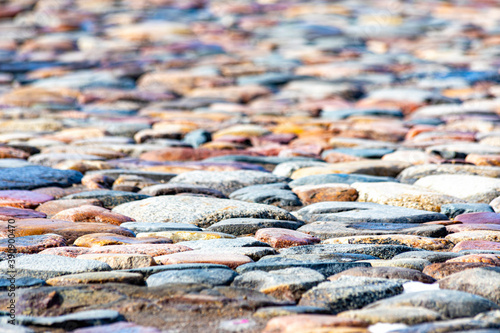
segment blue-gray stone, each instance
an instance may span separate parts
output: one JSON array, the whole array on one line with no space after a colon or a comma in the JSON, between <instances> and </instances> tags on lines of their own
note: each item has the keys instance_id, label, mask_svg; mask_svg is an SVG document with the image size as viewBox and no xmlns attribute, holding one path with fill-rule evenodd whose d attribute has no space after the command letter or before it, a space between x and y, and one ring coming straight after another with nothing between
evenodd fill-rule
<instances>
[{"instance_id":1,"label":"blue-gray stone","mask_svg":"<svg viewBox=\"0 0 500 333\"><path fill-rule=\"evenodd\" d=\"M321 117L326 119L333 120L340 120L345 119L352 116L377 116L388 117L403 118L404 116L402 112L398 110L374 109L355 109L339 110L331 111L327 109L321 113Z\"/></svg>"},{"instance_id":2,"label":"blue-gray stone","mask_svg":"<svg viewBox=\"0 0 500 333\"><path fill-rule=\"evenodd\" d=\"M26 288L38 286L42 286L46 285L44 280L31 277L23 277L21 278L16 278L14 284L16 289L22 288ZM8 290L10 289L11 283L12 281L8 278L1 278L0 281L0 289L1 291Z\"/></svg>"},{"instance_id":3,"label":"blue-gray stone","mask_svg":"<svg viewBox=\"0 0 500 333\"><path fill-rule=\"evenodd\" d=\"M56 186L63 187L68 187L76 183L80 183L83 176L80 172L72 170L61 170L43 166L26 166L22 167L6 168L0 170L0 190L29 190L42 187Z\"/></svg>"},{"instance_id":4,"label":"blue-gray stone","mask_svg":"<svg viewBox=\"0 0 500 333\"><path fill-rule=\"evenodd\" d=\"M399 254L393 257L394 260L401 259L423 259L428 261L432 263L440 263L464 255L459 253L447 252L441 252L425 250L421 250L419 251L410 251Z\"/></svg>"},{"instance_id":5,"label":"blue-gray stone","mask_svg":"<svg viewBox=\"0 0 500 333\"><path fill-rule=\"evenodd\" d=\"M292 181L288 184L292 188L304 185L316 185L332 183L351 184L358 182L398 182L395 178L391 177L372 176L368 175L354 174L325 174L321 175L314 175L303 177Z\"/></svg>"},{"instance_id":6,"label":"blue-gray stone","mask_svg":"<svg viewBox=\"0 0 500 333\"><path fill-rule=\"evenodd\" d=\"M276 220L270 219L246 218L234 218L232 219L227 219L216 223L210 226L207 230L226 233L238 236L249 234L254 234L258 230L264 228L282 228L295 230L304 224L303 222L297 221Z\"/></svg>"},{"instance_id":7,"label":"blue-gray stone","mask_svg":"<svg viewBox=\"0 0 500 333\"><path fill-rule=\"evenodd\" d=\"M148 287L156 287L174 284L204 284L212 286L223 285L227 285L231 283L238 274L229 269L209 268L204 269L192 269L170 270L155 274L152 275L147 278L146 283Z\"/></svg>"},{"instance_id":8,"label":"blue-gray stone","mask_svg":"<svg viewBox=\"0 0 500 333\"><path fill-rule=\"evenodd\" d=\"M280 250L280 254L284 256L302 254L316 254L320 255L332 253L344 253L363 254L373 256L382 259L391 259L398 254L410 251L418 251L418 249L402 245L382 244L319 244L317 245L308 245L285 248Z\"/></svg>"},{"instance_id":9,"label":"blue-gray stone","mask_svg":"<svg viewBox=\"0 0 500 333\"><path fill-rule=\"evenodd\" d=\"M190 132L185 135L183 139L184 142L189 144L193 147L197 147L204 143L208 142L212 140L211 133L207 131L202 129L198 129Z\"/></svg>"},{"instance_id":10,"label":"blue-gray stone","mask_svg":"<svg viewBox=\"0 0 500 333\"><path fill-rule=\"evenodd\" d=\"M29 166L33 166L35 165L23 159L7 158L4 159L0 159L0 169L9 168L17 168Z\"/></svg>"},{"instance_id":11,"label":"blue-gray stone","mask_svg":"<svg viewBox=\"0 0 500 333\"><path fill-rule=\"evenodd\" d=\"M280 307L266 307L258 309L254 314L255 317L266 319L270 319L274 317L301 314L329 314L329 310L324 308L311 306L282 306Z\"/></svg>"},{"instance_id":12,"label":"blue-gray stone","mask_svg":"<svg viewBox=\"0 0 500 333\"><path fill-rule=\"evenodd\" d=\"M160 273L165 271L178 270L190 270L197 269L195 270L212 269L226 269L231 270L226 265L203 263L187 263L185 264L179 264L163 265L147 267L129 269L125 270L119 270L122 272L140 273L146 278L154 274Z\"/></svg>"},{"instance_id":13,"label":"blue-gray stone","mask_svg":"<svg viewBox=\"0 0 500 333\"><path fill-rule=\"evenodd\" d=\"M105 175L114 178L118 178L122 175L131 175L143 177L148 178L155 181L163 182L167 182L178 174L162 172L145 171L137 170L115 169L109 169L111 170L106 170L90 171L85 174L88 175L96 175L94 174Z\"/></svg>"},{"instance_id":14,"label":"blue-gray stone","mask_svg":"<svg viewBox=\"0 0 500 333\"><path fill-rule=\"evenodd\" d=\"M490 205L482 203L467 203L465 204L456 203L452 204L446 204L441 206L440 213L444 214L451 219L455 218L458 215L467 213L490 212L494 212L493 208Z\"/></svg>"},{"instance_id":15,"label":"blue-gray stone","mask_svg":"<svg viewBox=\"0 0 500 333\"><path fill-rule=\"evenodd\" d=\"M258 262L245 264L237 267L236 271L241 274L248 272L257 270L264 271L270 271L284 269L294 267L306 268L314 270L326 276L334 275L348 269L356 267L371 267L371 264L363 262L349 262L327 261L294 262L280 262L276 263L263 261Z\"/></svg>"},{"instance_id":16,"label":"blue-gray stone","mask_svg":"<svg viewBox=\"0 0 500 333\"><path fill-rule=\"evenodd\" d=\"M287 157L265 156L259 156L237 155L223 155L225 156L220 156L208 158L202 161L209 162L240 162L258 164L266 164L275 165L286 162L297 161L312 161L325 162L320 159L305 157L293 157L289 158Z\"/></svg>"},{"instance_id":17,"label":"blue-gray stone","mask_svg":"<svg viewBox=\"0 0 500 333\"><path fill-rule=\"evenodd\" d=\"M233 192L228 197L232 199L244 201L278 206L283 208L288 207L295 207L302 206L302 203L295 193L290 190L282 189L279 188L273 184L269 184L272 186L260 185L248 186Z\"/></svg>"},{"instance_id":18,"label":"blue-gray stone","mask_svg":"<svg viewBox=\"0 0 500 333\"><path fill-rule=\"evenodd\" d=\"M328 154L333 152L336 153L340 153L353 156L365 158L375 158L379 159L385 155L394 152L394 149L386 148L338 148L334 149L326 150L321 154L324 159Z\"/></svg>"}]
</instances>

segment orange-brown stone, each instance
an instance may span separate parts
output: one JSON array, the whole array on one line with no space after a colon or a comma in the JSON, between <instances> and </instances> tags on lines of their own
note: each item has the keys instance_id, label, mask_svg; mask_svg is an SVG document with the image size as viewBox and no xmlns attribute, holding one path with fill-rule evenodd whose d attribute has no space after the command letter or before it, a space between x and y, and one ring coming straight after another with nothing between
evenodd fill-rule
<instances>
[{"instance_id":1,"label":"orange-brown stone","mask_svg":"<svg viewBox=\"0 0 500 333\"><path fill-rule=\"evenodd\" d=\"M112 245L141 244L160 244L173 243L170 239L163 237L147 237L138 239L138 238L119 235L112 233L94 233L82 236L78 238L74 241L74 246L87 247L105 246Z\"/></svg>"},{"instance_id":2,"label":"orange-brown stone","mask_svg":"<svg viewBox=\"0 0 500 333\"><path fill-rule=\"evenodd\" d=\"M263 332L261 333L287 333L310 332L315 332L315 330L324 330L330 328L330 329L343 328L358 328L361 330L348 331L346 332L359 333L370 332L366 329L369 325L368 323L363 321L329 315L303 314L296 315L284 316L272 318L267 324Z\"/></svg>"},{"instance_id":3,"label":"orange-brown stone","mask_svg":"<svg viewBox=\"0 0 500 333\"><path fill-rule=\"evenodd\" d=\"M321 241L318 237L312 236L308 234L293 230L280 228L264 228L258 230L255 235L255 238L260 241L265 242L269 244L275 248L284 248L303 245L309 245L317 243Z\"/></svg>"},{"instance_id":4,"label":"orange-brown stone","mask_svg":"<svg viewBox=\"0 0 500 333\"><path fill-rule=\"evenodd\" d=\"M35 209L37 211L45 213L50 217L62 211L73 208L83 206L83 205L102 206L102 203L97 199L69 199L65 200L55 200L43 203Z\"/></svg>"},{"instance_id":5,"label":"orange-brown stone","mask_svg":"<svg viewBox=\"0 0 500 333\"><path fill-rule=\"evenodd\" d=\"M89 205L84 205L82 206L68 209L60 212L53 216L54 219L57 219L75 222L97 222L118 225L125 222L135 221L135 220L127 216L117 213L111 211L107 209L101 207Z\"/></svg>"},{"instance_id":6,"label":"orange-brown stone","mask_svg":"<svg viewBox=\"0 0 500 333\"><path fill-rule=\"evenodd\" d=\"M358 194L357 190L345 184L322 184L318 185L307 185L295 187L293 191L300 199L303 203L307 205L318 202L329 201L354 201L358 198Z\"/></svg>"},{"instance_id":7,"label":"orange-brown stone","mask_svg":"<svg viewBox=\"0 0 500 333\"><path fill-rule=\"evenodd\" d=\"M245 255L226 252L209 252L202 250L191 251L183 252L160 256L154 258L157 263L163 265L193 263L208 263L225 265L233 269L241 265L253 262L251 258Z\"/></svg>"}]
</instances>

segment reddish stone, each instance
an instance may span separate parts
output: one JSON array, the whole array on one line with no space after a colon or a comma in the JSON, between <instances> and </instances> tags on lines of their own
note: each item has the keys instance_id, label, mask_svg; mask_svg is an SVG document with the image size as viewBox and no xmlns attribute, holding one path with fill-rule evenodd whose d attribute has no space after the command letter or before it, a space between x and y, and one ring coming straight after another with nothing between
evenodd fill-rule
<instances>
[{"instance_id":1,"label":"reddish stone","mask_svg":"<svg viewBox=\"0 0 500 333\"><path fill-rule=\"evenodd\" d=\"M441 279L446 277L452 274L460 272L469 269L484 267L495 267L494 265L478 262L446 262L442 263L435 263L427 266L423 269L422 273L429 275L436 279Z\"/></svg>"},{"instance_id":2,"label":"reddish stone","mask_svg":"<svg viewBox=\"0 0 500 333\"><path fill-rule=\"evenodd\" d=\"M201 148L193 149L195 148L177 147L169 147L163 149L147 152L140 155L141 160L162 162L167 161L193 161L202 160L207 158L220 156L237 154L240 155L252 155L254 156L259 154L243 150L216 150Z\"/></svg>"},{"instance_id":3,"label":"reddish stone","mask_svg":"<svg viewBox=\"0 0 500 333\"><path fill-rule=\"evenodd\" d=\"M36 192L20 190L5 190L0 192L0 207L6 207L29 208L34 208L40 204L44 202L49 201L54 199L54 197L49 195L37 193Z\"/></svg>"},{"instance_id":4,"label":"reddish stone","mask_svg":"<svg viewBox=\"0 0 500 333\"><path fill-rule=\"evenodd\" d=\"M21 219L40 218L44 218L48 215L42 212L38 212L34 210L28 209L17 208L9 207L0 207L0 220L5 220L14 219L16 220Z\"/></svg>"},{"instance_id":5,"label":"reddish stone","mask_svg":"<svg viewBox=\"0 0 500 333\"><path fill-rule=\"evenodd\" d=\"M159 244L172 243L172 240L164 237L150 237L138 238L114 234L115 233L93 233L84 235L78 238L74 242L74 246L89 247L115 245L138 244Z\"/></svg>"},{"instance_id":6,"label":"reddish stone","mask_svg":"<svg viewBox=\"0 0 500 333\"><path fill-rule=\"evenodd\" d=\"M458 252L464 250L491 250L500 251L500 242L489 241L475 240L472 240L468 241L462 241L456 244L451 251L452 252Z\"/></svg>"},{"instance_id":7,"label":"reddish stone","mask_svg":"<svg viewBox=\"0 0 500 333\"><path fill-rule=\"evenodd\" d=\"M88 189L111 189L115 180L114 178L105 175L99 174L91 174L83 177L81 183Z\"/></svg>"},{"instance_id":8,"label":"reddish stone","mask_svg":"<svg viewBox=\"0 0 500 333\"><path fill-rule=\"evenodd\" d=\"M85 254L113 253L118 254L145 254L154 257L162 256L174 253L188 251L192 251L192 249L186 246L177 244L134 244L132 245L112 245L88 248L90 247L61 247L48 249L41 252L41 254L48 254L65 256L70 257L77 257L78 255Z\"/></svg>"},{"instance_id":9,"label":"reddish stone","mask_svg":"<svg viewBox=\"0 0 500 333\"><path fill-rule=\"evenodd\" d=\"M307 185L295 187L293 191L300 199L303 203L307 205L318 202L329 201L354 201L358 198L358 194L357 190L345 184L323 184L319 185Z\"/></svg>"},{"instance_id":10,"label":"reddish stone","mask_svg":"<svg viewBox=\"0 0 500 333\"><path fill-rule=\"evenodd\" d=\"M36 208L36 212L37 211L45 213L50 217L62 211L72 208L83 206L83 205L102 206L101 200L95 199L69 199L67 200L56 200L47 202L42 204Z\"/></svg>"},{"instance_id":11,"label":"reddish stone","mask_svg":"<svg viewBox=\"0 0 500 333\"><path fill-rule=\"evenodd\" d=\"M55 219L65 220L75 222L98 222L107 223L111 224L118 225L125 222L135 221L134 219L124 215L117 213L111 211L107 209L101 207L89 205L84 205L82 206L68 209L60 212L53 216L54 220Z\"/></svg>"},{"instance_id":12,"label":"reddish stone","mask_svg":"<svg viewBox=\"0 0 500 333\"><path fill-rule=\"evenodd\" d=\"M284 248L303 245L309 245L321 242L319 238L301 232L288 229L278 228L263 228L265 229L260 229L256 232L255 237L258 240L269 244L275 248Z\"/></svg>"},{"instance_id":13,"label":"reddish stone","mask_svg":"<svg viewBox=\"0 0 500 333\"><path fill-rule=\"evenodd\" d=\"M63 246L67 246L66 241L62 236L55 234L47 234L43 235L28 236L20 237L16 237L14 245L17 253L25 253L30 254L37 253L44 250L44 249ZM0 241L0 252L9 252L9 238L2 238Z\"/></svg>"},{"instance_id":14,"label":"reddish stone","mask_svg":"<svg viewBox=\"0 0 500 333\"><path fill-rule=\"evenodd\" d=\"M456 233L465 231L482 230L489 230L500 231L500 224L453 224L455 225L450 225L446 226L446 230L450 233Z\"/></svg>"},{"instance_id":15,"label":"reddish stone","mask_svg":"<svg viewBox=\"0 0 500 333\"><path fill-rule=\"evenodd\" d=\"M303 314L295 315L277 317L270 319L262 333L287 333L310 332L315 332L315 330L322 331L331 328L337 327L346 329L346 332L354 332L347 329L348 327L365 328L369 326L369 323L359 320L340 317L329 315ZM367 329L366 331L360 330L356 330L355 333L369 332Z\"/></svg>"},{"instance_id":16,"label":"reddish stone","mask_svg":"<svg viewBox=\"0 0 500 333\"><path fill-rule=\"evenodd\" d=\"M0 159L7 158L23 159L27 159L30 155L24 151L22 150L10 147L0 147Z\"/></svg>"},{"instance_id":17,"label":"reddish stone","mask_svg":"<svg viewBox=\"0 0 500 333\"><path fill-rule=\"evenodd\" d=\"M472 163L478 166L500 166L500 155L487 155L469 154L465 159L466 162Z\"/></svg>"},{"instance_id":18,"label":"reddish stone","mask_svg":"<svg viewBox=\"0 0 500 333\"><path fill-rule=\"evenodd\" d=\"M455 217L455 221L459 221L465 224L473 224L471 223L478 224L500 224L500 215L499 213L487 212L482 212L478 213L471 213L461 214Z\"/></svg>"},{"instance_id":19,"label":"reddish stone","mask_svg":"<svg viewBox=\"0 0 500 333\"><path fill-rule=\"evenodd\" d=\"M458 225L463 224L460 222L451 220L447 221L446 220L444 221L436 221L426 222L422 224L440 225L446 226L451 225Z\"/></svg>"},{"instance_id":20,"label":"reddish stone","mask_svg":"<svg viewBox=\"0 0 500 333\"><path fill-rule=\"evenodd\" d=\"M363 158L359 157L341 153L336 152L332 152L327 154L324 158L325 161L329 163L337 163L346 162L357 161L366 160Z\"/></svg>"},{"instance_id":21,"label":"reddish stone","mask_svg":"<svg viewBox=\"0 0 500 333\"><path fill-rule=\"evenodd\" d=\"M474 263L483 263L498 266L500 266L500 255L488 254L470 254L472 255L467 255L451 259L446 261L447 262L453 262Z\"/></svg>"},{"instance_id":22,"label":"reddish stone","mask_svg":"<svg viewBox=\"0 0 500 333\"><path fill-rule=\"evenodd\" d=\"M196 251L191 251L160 256L154 258L157 263L163 265L193 263L208 263L225 265L233 269L241 265L253 262L251 258L245 255L222 252L208 252L204 250L194 250Z\"/></svg>"},{"instance_id":23,"label":"reddish stone","mask_svg":"<svg viewBox=\"0 0 500 333\"><path fill-rule=\"evenodd\" d=\"M54 187L49 187L39 188L32 191L33 192L44 194L52 196L56 199L60 199L61 198L69 195L86 191L88 191L88 189L83 186L79 185L75 186L66 188Z\"/></svg>"},{"instance_id":24,"label":"reddish stone","mask_svg":"<svg viewBox=\"0 0 500 333\"><path fill-rule=\"evenodd\" d=\"M17 220L15 224L15 232L16 237L35 235L39 235L51 233L61 235L66 239L68 244L72 244L78 237L88 234L97 233L110 233L132 237L136 235L128 229L113 225L102 223L78 223L74 222L50 219L24 219L22 220ZM8 237L7 221L0 221L0 237Z\"/></svg>"}]
</instances>

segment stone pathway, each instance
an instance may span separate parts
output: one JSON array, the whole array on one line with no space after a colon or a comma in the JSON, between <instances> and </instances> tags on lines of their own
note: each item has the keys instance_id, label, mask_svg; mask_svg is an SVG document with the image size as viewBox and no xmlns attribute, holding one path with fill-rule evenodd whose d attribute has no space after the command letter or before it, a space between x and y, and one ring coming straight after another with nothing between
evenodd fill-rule
<instances>
[{"instance_id":1,"label":"stone pathway","mask_svg":"<svg viewBox=\"0 0 500 333\"><path fill-rule=\"evenodd\" d=\"M492 0L409 1L201 0L102 1L89 0L0 0L0 332L143 333L453 333L500 333L500 2Z\"/></svg>"}]
</instances>

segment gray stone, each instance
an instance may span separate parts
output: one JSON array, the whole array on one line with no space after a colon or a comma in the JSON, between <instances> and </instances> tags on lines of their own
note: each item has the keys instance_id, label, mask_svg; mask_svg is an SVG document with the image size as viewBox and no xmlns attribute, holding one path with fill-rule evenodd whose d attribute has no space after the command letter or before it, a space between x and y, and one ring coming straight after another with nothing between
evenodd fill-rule
<instances>
[{"instance_id":1,"label":"gray stone","mask_svg":"<svg viewBox=\"0 0 500 333\"><path fill-rule=\"evenodd\" d=\"M405 280L416 281L424 283L432 284L437 280L417 270L407 268L397 267L357 267L342 272L336 275L328 278L331 280L335 280L342 277L347 276L359 276L373 278L381 278L388 279Z\"/></svg>"},{"instance_id":2,"label":"gray stone","mask_svg":"<svg viewBox=\"0 0 500 333\"><path fill-rule=\"evenodd\" d=\"M311 269L296 267L279 270L274 270L270 272L260 271L251 271L238 276L233 281L232 286L242 288L256 289L263 293L271 295L279 299L298 301L304 292L321 282L325 280L324 276L316 271Z\"/></svg>"},{"instance_id":3,"label":"gray stone","mask_svg":"<svg viewBox=\"0 0 500 333\"><path fill-rule=\"evenodd\" d=\"M439 263L461 256L462 254L455 253L449 252L441 252L433 251L424 250L420 251L411 251L398 254L392 258L396 260L403 259L422 259L427 260L432 263Z\"/></svg>"},{"instance_id":4,"label":"gray stone","mask_svg":"<svg viewBox=\"0 0 500 333\"><path fill-rule=\"evenodd\" d=\"M305 207L297 211L296 215L301 219L309 222L322 221L356 223L364 222L375 223L420 223L438 220L447 220L446 215L438 213L421 210L383 205L367 202L320 202Z\"/></svg>"},{"instance_id":5,"label":"gray stone","mask_svg":"<svg viewBox=\"0 0 500 333\"><path fill-rule=\"evenodd\" d=\"M458 290L481 296L490 300L499 305L500 305L500 267L486 267L482 268L478 268L465 270L448 276L438 281L441 289L447 289Z\"/></svg>"},{"instance_id":6,"label":"gray stone","mask_svg":"<svg viewBox=\"0 0 500 333\"><path fill-rule=\"evenodd\" d=\"M446 319L451 319L474 316L483 312L500 309L500 307L491 301L482 297L459 291L451 290L432 290L430 291L424 291L416 293L409 293L383 300L377 302L368 306L367 309L378 308L397 308L402 306L423 307L438 312Z\"/></svg>"},{"instance_id":7,"label":"gray stone","mask_svg":"<svg viewBox=\"0 0 500 333\"><path fill-rule=\"evenodd\" d=\"M370 263L352 262L325 261L293 262L280 262L276 263L263 261L254 263L245 264L237 267L236 271L241 274L252 271L266 271L266 272L296 267L301 268L306 268L314 270L326 276L329 276L354 267L370 267Z\"/></svg>"},{"instance_id":8,"label":"gray stone","mask_svg":"<svg viewBox=\"0 0 500 333\"><path fill-rule=\"evenodd\" d=\"M270 247L257 246L253 247L235 247L225 248L211 249L212 253L216 254L220 253L223 254L227 253L228 254L233 254L244 255L250 257L253 261L257 261L264 257L272 256L277 254L277 251Z\"/></svg>"},{"instance_id":9,"label":"gray stone","mask_svg":"<svg viewBox=\"0 0 500 333\"><path fill-rule=\"evenodd\" d=\"M289 186L292 188L305 185L315 185L333 183L337 183L346 184L350 185L356 182L397 182L396 178L390 177L374 176L358 174L338 174L327 174L313 175L299 178L294 180L289 183Z\"/></svg>"},{"instance_id":10,"label":"gray stone","mask_svg":"<svg viewBox=\"0 0 500 333\"><path fill-rule=\"evenodd\" d=\"M146 267L136 268L124 270L119 270L119 272L125 272L138 273L142 274L145 279L152 275L166 271L179 270L190 270L197 269L195 270L204 269L229 269L228 266L224 265L204 263L188 263L184 264L179 264L163 265Z\"/></svg>"},{"instance_id":11,"label":"gray stone","mask_svg":"<svg viewBox=\"0 0 500 333\"><path fill-rule=\"evenodd\" d=\"M46 285L44 280L31 277L23 277L21 278L16 278L15 281L15 289L34 287L42 286ZM0 291L10 290L11 282L9 278L0 278Z\"/></svg>"},{"instance_id":12,"label":"gray stone","mask_svg":"<svg viewBox=\"0 0 500 333\"><path fill-rule=\"evenodd\" d=\"M396 333L453 333L457 332L464 333L498 333L500 329L500 325L498 317L498 311L492 311L484 314L480 314L472 318L463 318L450 320L446 320L429 323L420 324L397 330ZM487 313L495 313L497 314L496 318L484 318ZM387 311L392 311L392 309L384 309Z\"/></svg>"},{"instance_id":13,"label":"gray stone","mask_svg":"<svg viewBox=\"0 0 500 333\"><path fill-rule=\"evenodd\" d=\"M90 161L101 161L105 159L99 156L87 154L69 153L45 153L43 154L36 154L29 157L28 161L31 163L44 166L51 167L56 165L62 162L70 160L77 161L85 160Z\"/></svg>"},{"instance_id":14,"label":"gray stone","mask_svg":"<svg viewBox=\"0 0 500 333\"><path fill-rule=\"evenodd\" d=\"M412 184L421 178L432 175L441 175L445 174L462 175L475 175L496 178L500 178L500 167L490 166L460 165L458 164L426 164L422 165L417 165L407 168L400 173L397 178L400 182L405 183Z\"/></svg>"},{"instance_id":15,"label":"gray stone","mask_svg":"<svg viewBox=\"0 0 500 333\"><path fill-rule=\"evenodd\" d=\"M468 203L462 204L459 203L455 204L446 204L441 206L441 213L446 215L451 219L455 218L458 215L467 213L486 212L494 212L493 208L489 204L483 203Z\"/></svg>"},{"instance_id":16,"label":"gray stone","mask_svg":"<svg viewBox=\"0 0 500 333\"><path fill-rule=\"evenodd\" d=\"M135 193L122 191L100 190L94 191L82 192L69 195L62 198L60 200L71 199L97 199L102 202L103 206L107 208L111 208L119 205L133 201L141 200L149 198L149 196Z\"/></svg>"},{"instance_id":17,"label":"gray stone","mask_svg":"<svg viewBox=\"0 0 500 333\"><path fill-rule=\"evenodd\" d=\"M29 190L42 187L56 186L63 187L68 187L76 183L80 183L83 176L80 172L72 170L60 170L42 166L23 166L25 167L4 168L0 170L0 190Z\"/></svg>"},{"instance_id":18,"label":"gray stone","mask_svg":"<svg viewBox=\"0 0 500 333\"><path fill-rule=\"evenodd\" d=\"M328 166L328 163L324 162L309 160L305 160L301 161L286 162L278 164L274 169L272 173L277 176L284 177L290 177L296 170L307 167L319 167Z\"/></svg>"},{"instance_id":19,"label":"gray stone","mask_svg":"<svg viewBox=\"0 0 500 333\"><path fill-rule=\"evenodd\" d=\"M246 218L257 218L287 220L296 220L296 218L287 211L277 207L267 205L224 199L187 196L159 196L120 205L114 208L113 211L133 218L137 221L150 222L178 222L194 224L200 227L207 227L224 219L245 217Z\"/></svg>"},{"instance_id":20,"label":"gray stone","mask_svg":"<svg viewBox=\"0 0 500 333\"><path fill-rule=\"evenodd\" d=\"M120 226L131 230L135 233L150 232L175 231L202 231L202 229L196 226L191 224L181 223L165 223L159 222L155 223L151 222L152 223L142 222L124 222Z\"/></svg>"},{"instance_id":21,"label":"gray stone","mask_svg":"<svg viewBox=\"0 0 500 333\"><path fill-rule=\"evenodd\" d=\"M163 182L167 182L176 176L177 174L172 173L160 172L146 171L136 170L114 169L109 170L88 171L85 175L96 175L94 174L104 175L113 178L118 178L123 175L131 175L143 177L150 179L154 181Z\"/></svg>"},{"instance_id":22,"label":"gray stone","mask_svg":"<svg viewBox=\"0 0 500 333\"><path fill-rule=\"evenodd\" d=\"M266 319L270 319L274 317L301 314L328 314L330 310L323 308L319 307L307 306L283 306L279 307L266 307L258 309L254 314L255 317Z\"/></svg>"},{"instance_id":23,"label":"gray stone","mask_svg":"<svg viewBox=\"0 0 500 333\"><path fill-rule=\"evenodd\" d=\"M234 218L232 219L223 220L214 224L207 228L207 230L226 233L238 236L244 235L253 234L258 230L264 228L282 228L295 230L304 224L303 222L297 221L276 220L266 219L242 218Z\"/></svg>"},{"instance_id":24,"label":"gray stone","mask_svg":"<svg viewBox=\"0 0 500 333\"><path fill-rule=\"evenodd\" d=\"M285 181L285 178L274 175L273 174L259 171L245 170L240 170L236 171L194 171L183 173L171 179L169 183L172 184L189 184L203 186L220 191L226 195L228 195L237 190L251 185L275 183Z\"/></svg>"},{"instance_id":25,"label":"gray stone","mask_svg":"<svg viewBox=\"0 0 500 333\"><path fill-rule=\"evenodd\" d=\"M352 310L340 313L338 317L343 317L365 321L369 322L370 324L385 323L400 323L408 325L413 325L422 323L442 320L442 316L437 312L428 309L416 307L402 307L398 308L392 308L388 309L384 308L368 309Z\"/></svg>"},{"instance_id":26,"label":"gray stone","mask_svg":"<svg viewBox=\"0 0 500 333\"><path fill-rule=\"evenodd\" d=\"M229 198L232 199L263 204L272 205L284 208L293 208L302 206L302 203L295 193L290 190L286 190L274 188L266 187L266 185L256 185L245 187L236 191L232 192Z\"/></svg>"},{"instance_id":27,"label":"gray stone","mask_svg":"<svg viewBox=\"0 0 500 333\"><path fill-rule=\"evenodd\" d=\"M166 271L149 276L146 281L147 287L154 287L163 286L171 284L204 284L212 286L221 285L229 285L237 275L234 271L227 269L209 268L207 269L193 269L171 270Z\"/></svg>"},{"instance_id":28,"label":"gray stone","mask_svg":"<svg viewBox=\"0 0 500 333\"><path fill-rule=\"evenodd\" d=\"M120 321L125 321L125 319L119 312L112 310L89 310L91 311L86 311L53 317L42 317L22 316L20 315L16 316L15 321L17 325L24 325L57 328L62 328L66 331L70 331L79 327L98 326ZM11 317L3 316L0 319L1 324L6 324Z\"/></svg>"},{"instance_id":29,"label":"gray stone","mask_svg":"<svg viewBox=\"0 0 500 333\"><path fill-rule=\"evenodd\" d=\"M207 130L199 129L198 130L194 130L188 133L184 136L183 141L189 144L193 147L196 148L202 144L208 142L212 140L211 133L206 131Z\"/></svg>"},{"instance_id":30,"label":"gray stone","mask_svg":"<svg viewBox=\"0 0 500 333\"><path fill-rule=\"evenodd\" d=\"M306 254L270 255L263 258L258 262L279 263L288 263L311 262L333 261L344 262L351 262L363 260L379 260L379 258L373 256L362 254L338 253L324 253L322 254Z\"/></svg>"},{"instance_id":31,"label":"gray stone","mask_svg":"<svg viewBox=\"0 0 500 333\"><path fill-rule=\"evenodd\" d=\"M218 198L228 198L223 193L217 190L205 187L199 185L185 184L158 184L143 188L139 193L148 195L152 196L169 195L175 195L183 193L187 193L203 195Z\"/></svg>"},{"instance_id":32,"label":"gray stone","mask_svg":"<svg viewBox=\"0 0 500 333\"><path fill-rule=\"evenodd\" d=\"M321 244L319 245L311 245L299 246L282 249L279 251L283 255L306 254L316 254L339 253L365 254L383 259L391 259L398 254L410 251L417 251L417 249L402 245L390 245L368 244Z\"/></svg>"},{"instance_id":33,"label":"gray stone","mask_svg":"<svg viewBox=\"0 0 500 333\"><path fill-rule=\"evenodd\" d=\"M108 264L94 260L84 260L56 255L34 254L32 255L27 255L16 258L15 267L17 278L26 277L32 277L46 280L46 279L62 275L74 274L78 273L98 271L108 271L112 269ZM6 273L12 268L7 261L2 261L0 264L0 273Z\"/></svg>"},{"instance_id":34,"label":"gray stone","mask_svg":"<svg viewBox=\"0 0 500 333\"><path fill-rule=\"evenodd\" d=\"M356 277L348 277L332 282L324 282L306 292L299 301L299 305L321 307L329 309L331 314L336 314L343 311L355 309L359 309L369 304L379 300L397 295L403 293L403 287L401 283L380 279Z\"/></svg>"},{"instance_id":35,"label":"gray stone","mask_svg":"<svg viewBox=\"0 0 500 333\"><path fill-rule=\"evenodd\" d=\"M441 225L419 225L403 223L372 223L368 222L355 223L327 222L320 221L316 222L310 223L299 228L298 231L304 232L317 237L323 240L330 238L351 236L372 235L385 235L397 233L398 234L413 235L427 237L443 237L447 235L447 232L445 227Z\"/></svg>"},{"instance_id":36,"label":"gray stone","mask_svg":"<svg viewBox=\"0 0 500 333\"><path fill-rule=\"evenodd\" d=\"M238 248L239 247L270 247L270 245L264 242L261 242L252 237L239 237L241 238L229 239L217 239L201 240L178 242L177 244L186 246L194 250L204 249L208 250L215 249Z\"/></svg>"}]
</instances>

